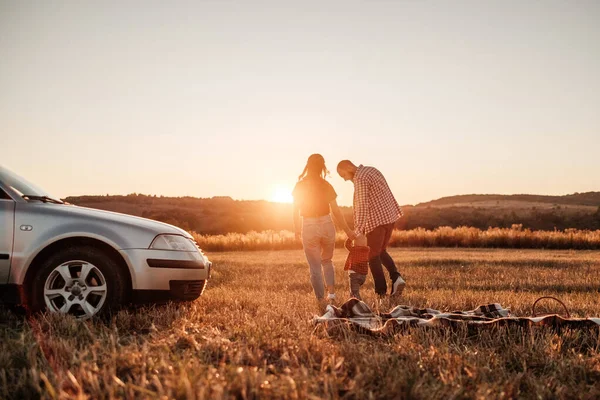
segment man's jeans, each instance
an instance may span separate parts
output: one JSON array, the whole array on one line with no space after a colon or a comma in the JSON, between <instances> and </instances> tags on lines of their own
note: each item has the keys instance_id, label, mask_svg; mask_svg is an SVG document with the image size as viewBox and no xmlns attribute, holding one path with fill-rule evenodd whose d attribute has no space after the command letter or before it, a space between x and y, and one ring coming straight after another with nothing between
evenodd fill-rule
<instances>
[{"instance_id":1,"label":"man's jeans","mask_svg":"<svg viewBox=\"0 0 600 400\"><path fill-rule=\"evenodd\" d=\"M382 267L382 263L388 271L392 282L400 275L393 260L387 251L387 246L390 240L392 232L394 227L394 223L384 225L380 225L366 235L367 239L367 244L370 248L369 259L369 266L374 280L375 288L375 292L380 295L385 295L387 291L386 279Z\"/></svg>"},{"instance_id":2,"label":"man's jeans","mask_svg":"<svg viewBox=\"0 0 600 400\"><path fill-rule=\"evenodd\" d=\"M335 243L336 231L330 215L326 216L310 218L303 218L302 235L302 241L305 253L310 269L310 279L315 294L318 299L322 299L325 295L324 291L323 275L327 286L334 286L334 269L332 259Z\"/></svg>"}]
</instances>

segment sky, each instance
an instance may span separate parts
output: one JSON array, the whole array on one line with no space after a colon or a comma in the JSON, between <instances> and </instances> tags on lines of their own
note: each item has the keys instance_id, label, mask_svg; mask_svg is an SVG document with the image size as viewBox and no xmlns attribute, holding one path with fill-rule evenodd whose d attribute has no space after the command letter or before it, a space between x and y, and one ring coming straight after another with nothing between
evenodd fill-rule
<instances>
[{"instance_id":1,"label":"sky","mask_svg":"<svg viewBox=\"0 0 600 400\"><path fill-rule=\"evenodd\" d=\"M315 1L0 1L0 164L62 198L73 195L145 193L169 196L230 196L236 199L286 200L311 153L324 155L340 205L352 205L353 186L335 173L337 163L344 159L380 169L400 204L414 204L450 195L480 193L515 194L563 194L600 190L600 1L425 0Z\"/></svg>"}]
</instances>

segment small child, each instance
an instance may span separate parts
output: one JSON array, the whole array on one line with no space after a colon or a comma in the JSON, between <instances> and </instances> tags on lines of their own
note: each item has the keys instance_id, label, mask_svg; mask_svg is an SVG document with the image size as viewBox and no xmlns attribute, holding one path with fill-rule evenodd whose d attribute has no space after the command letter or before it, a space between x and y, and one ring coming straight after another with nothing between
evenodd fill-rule
<instances>
[{"instance_id":1,"label":"small child","mask_svg":"<svg viewBox=\"0 0 600 400\"><path fill-rule=\"evenodd\" d=\"M350 291L350 295L355 298L362 300L360 295L359 290L366 280L369 268L368 264L370 248L367 246L354 246L352 240L347 238L344 245L349 252L345 265L344 270L347 270L349 275Z\"/></svg>"}]
</instances>

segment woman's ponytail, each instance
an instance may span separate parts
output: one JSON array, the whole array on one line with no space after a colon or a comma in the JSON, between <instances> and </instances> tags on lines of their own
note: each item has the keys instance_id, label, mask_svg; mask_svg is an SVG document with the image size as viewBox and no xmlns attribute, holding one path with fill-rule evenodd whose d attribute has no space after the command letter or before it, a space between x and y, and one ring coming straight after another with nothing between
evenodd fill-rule
<instances>
[{"instance_id":1,"label":"woman's ponytail","mask_svg":"<svg viewBox=\"0 0 600 400\"><path fill-rule=\"evenodd\" d=\"M324 179L329 173L325 165L325 161L322 155L318 154L312 154L308 159L305 167L301 175L299 175L298 180L300 180L306 177L320 177Z\"/></svg>"}]
</instances>

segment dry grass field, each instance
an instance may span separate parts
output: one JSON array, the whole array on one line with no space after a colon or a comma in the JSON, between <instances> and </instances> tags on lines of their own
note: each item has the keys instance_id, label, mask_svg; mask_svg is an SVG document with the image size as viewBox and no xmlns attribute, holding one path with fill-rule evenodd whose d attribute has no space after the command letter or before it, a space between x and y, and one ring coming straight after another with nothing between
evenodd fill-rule
<instances>
[{"instance_id":1,"label":"dry grass field","mask_svg":"<svg viewBox=\"0 0 600 400\"><path fill-rule=\"evenodd\" d=\"M564 231L534 231L522 228L522 225L516 224L509 228L490 228L483 230L472 227L463 227L453 228L445 226L430 230L420 228L408 230L394 230L390 242L390 247L454 247L477 248L507 248L572 249L600 250L600 230L586 230L568 229ZM201 248L207 251L281 250L302 249L301 243L295 239L293 232L287 231L274 231L239 233L229 233L225 235L204 235L193 233L195 239ZM341 248L347 236L342 232L338 232L336 240L336 246Z\"/></svg>"},{"instance_id":2,"label":"dry grass field","mask_svg":"<svg viewBox=\"0 0 600 400\"><path fill-rule=\"evenodd\" d=\"M144 398L219 399L284 398L301 399L332 398L356 399L397 398L600 398L600 338L598 330L554 332L548 328L529 330L499 328L475 334L464 331L416 329L390 339L376 339L350 332L344 337L329 337L323 329L315 328L311 318L319 312L308 281L308 269L301 250L208 253L215 265L213 276L203 296L193 303L126 309L109 319L78 322L69 317L43 314L29 319L0 309L0 398ZM435 249L392 249L391 253L408 283L403 297L381 303L383 311L399 303L443 310L472 309L480 304L497 302L511 309L514 315L530 316L533 301L544 294L560 297L575 317L600 316L600 251L574 251L461 249ZM345 251L337 249L335 259L339 303L347 298L347 284L342 268ZM370 278L362 290L367 303L376 305ZM562 312L557 304L545 303L540 312Z\"/></svg>"}]
</instances>

